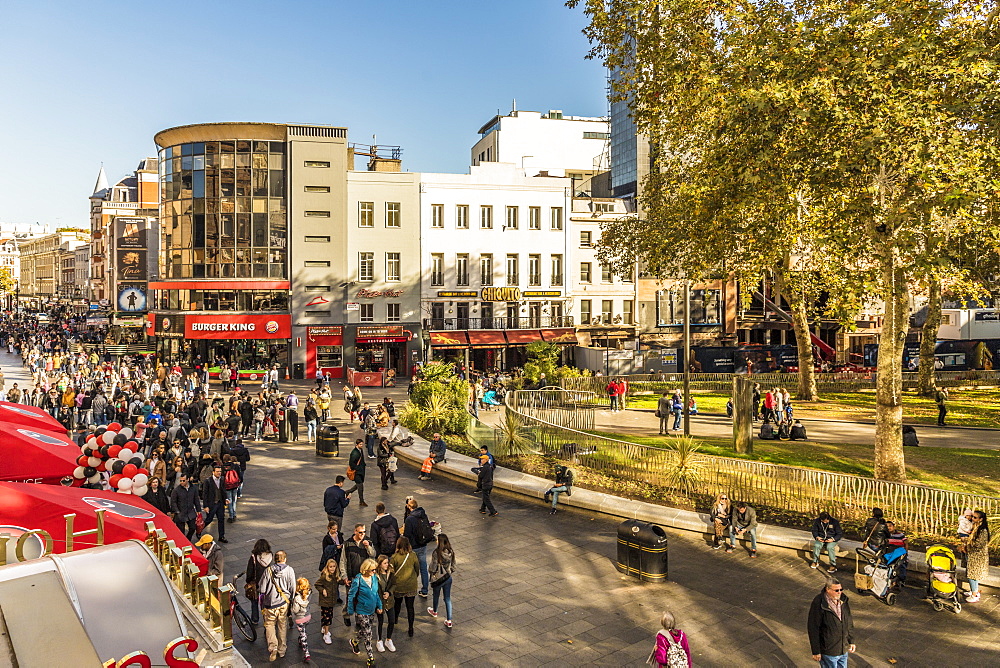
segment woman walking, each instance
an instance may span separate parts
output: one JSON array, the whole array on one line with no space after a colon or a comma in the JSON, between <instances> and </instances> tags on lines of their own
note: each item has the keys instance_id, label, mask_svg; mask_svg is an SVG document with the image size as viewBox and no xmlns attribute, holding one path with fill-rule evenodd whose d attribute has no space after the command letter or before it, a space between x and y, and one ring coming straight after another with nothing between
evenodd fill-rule
<instances>
[{"instance_id":1,"label":"woman walking","mask_svg":"<svg viewBox=\"0 0 1000 668\"><path fill-rule=\"evenodd\" d=\"M390 582L390 590L394 598L394 606L389 618L386 643L387 647L392 647L391 640L402 607L405 602L408 622L408 636L412 637L414 633L414 601L418 591L419 573L419 567L417 555L412 551L410 542L405 536L401 536L396 543L396 551L390 558L390 566L393 573Z\"/></svg>"},{"instance_id":2,"label":"woman walking","mask_svg":"<svg viewBox=\"0 0 1000 668\"><path fill-rule=\"evenodd\" d=\"M376 462L381 474L381 490L387 490L390 476L389 465L389 461L393 454L393 448L387 438L382 437L379 442L377 453L377 460Z\"/></svg>"},{"instance_id":3,"label":"woman walking","mask_svg":"<svg viewBox=\"0 0 1000 668\"><path fill-rule=\"evenodd\" d=\"M383 610L379 589L379 580L375 575L376 561L372 559L366 559L361 563L359 575L352 581L348 594L347 613L355 615L356 627L356 636L348 641L354 654L360 654L359 644L363 641L368 658L367 663L369 667L374 666L374 654L372 644L372 631L375 615Z\"/></svg>"},{"instance_id":4,"label":"woman walking","mask_svg":"<svg viewBox=\"0 0 1000 668\"><path fill-rule=\"evenodd\" d=\"M342 601L338 600L339 586L344 580L340 572L338 561L332 558L327 560L314 585L319 595L318 601L320 606L321 616L321 631L324 644L332 644L332 639L330 631L336 604Z\"/></svg>"},{"instance_id":5,"label":"woman walking","mask_svg":"<svg viewBox=\"0 0 1000 668\"><path fill-rule=\"evenodd\" d=\"M290 614L295 624L299 634L299 644L303 654L303 661L308 663L311 659L308 644L308 638L306 629L306 625L311 619L311 615L308 611L309 607L309 600L311 592L308 579L304 577L299 577L296 582L296 591L291 605Z\"/></svg>"},{"instance_id":6,"label":"woman walking","mask_svg":"<svg viewBox=\"0 0 1000 668\"><path fill-rule=\"evenodd\" d=\"M985 578L988 572L989 565L988 544L990 540L990 534L986 514L981 510L974 510L972 519L973 527L969 537L965 539L965 549L967 557L967 571L966 576L970 587L970 591L966 599L966 603L975 603L981 601L981 595L979 591L979 581Z\"/></svg>"},{"instance_id":7,"label":"woman walking","mask_svg":"<svg viewBox=\"0 0 1000 668\"><path fill-rule=\"evenodd\" d=\"M379 588L383 610L388 609L390 599L389 584L392 574L388 556L384 555L378 555L377 560L376 575L379 581ZM392 652L396 652L395 647L390 640L386 639L383 642L384 636L383 632L384 612L377 612L378 631L376 647L379 652L384 652L387 648ZM393 612L389 610L390 616Z\"/></svg>"},{"instance_id":8,"label":"woman walking","mask_svg":"<svg viewBox=\"0 0 1000 668\"><path fill-rule=\"evenodd\" d=\"M443 595L446 614L445 626L450 629L453 625L452 620L452 604L451 597L452 575L455 571L456 563L455 555L447 535L442 533L438 537L437 546L432 555L430 574L430 582L433 592L433 607L428 607L427 612L433 617L438 618L437 610L439 599L439 595Z\"/></svg>"},{"instance_id":9,"label":"woman walking","mask_svg":"<svg viewBox=\"0 0 1000 668\"><path fill-rule=\"evenodd\" d=\"M665 611L661 618L661 629L656 633L655 646L647 661L650 666L662 667L691 666L690 651L686 634L681 630L676 628L673 614L669 611Z\"/></svg>"}]
</instances>

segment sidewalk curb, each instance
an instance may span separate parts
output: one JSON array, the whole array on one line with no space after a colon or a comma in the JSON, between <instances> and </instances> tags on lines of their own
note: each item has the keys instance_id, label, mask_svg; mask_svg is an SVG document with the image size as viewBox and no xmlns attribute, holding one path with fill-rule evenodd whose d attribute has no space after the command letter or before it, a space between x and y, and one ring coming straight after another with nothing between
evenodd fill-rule
<instances>
[{"instance_id":1,"label":"sidewalk curb","mask_svg":"<svg viewBox=\"0 0 1000 668\"><path fill-rule=\"evenodd\" d=\"M577 487L570 498L561 494L559 504L579 508L626 519L636 519L671 528L698 533L707 540L711 536L709 519L707 514L618 497ZM793 550L811 562L812 540L810 532L759 523L757 543ZM494 473L494 487L541 500L545 490L552 486L552 481L498 466ZM470 469L478 464L478 460L453 452L448 452L447 461L435 465L432 473L445 474L455 478L473 481L478 478ZM396 449L396 456L419 467L429 454L429 442L412 432L414 446ZM844 539L838 545L838 561L853 563L856 559L855 549L861 546L860 542ZM913 573L927 573L923 552L909 550L908 572ZM1000 568L990 566L989 576L979 583L985 586L1000 587ZM840 579L850 578L852 569L841 568L838 572ZM964 569L959 568L960 578L965 582Z\"/></svg>"}]
</instances>

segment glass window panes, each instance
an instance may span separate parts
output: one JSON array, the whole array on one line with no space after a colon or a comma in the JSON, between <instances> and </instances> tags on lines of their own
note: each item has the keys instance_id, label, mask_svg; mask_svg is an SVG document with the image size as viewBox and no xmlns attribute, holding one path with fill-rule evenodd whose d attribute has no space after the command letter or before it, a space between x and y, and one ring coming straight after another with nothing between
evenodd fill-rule
<instances>
[{"instance_id":1,"label":"glass window panes","mask_svg":"<svg viewBox=\"0 0 1000 668\"><path fill-rule=\"evenodd\" d=\"M580 325L585 326L590 324L592 319L592 300L581 300L580 305Z\"/></svg>"},{"instance_id":2,"label":"glass window panes","mask_svg":"<svg viewBox=\"0 0 1000 668\"><path fill-rule=\"evenodd\" d=\"M541 207L529 207L529 212L528 229L533 230L541 230Z\"/></svg>"},{"instance_id":3,"label":"glass window panes","mask_svg":"<svg viewBox=\"0 0 1000 668\"><path fill-rule=\"evenodd\" d=\"M481 254L480 259L480 280L482 286L493 286L493 275L494 271L493 266L493 254Z\"/></svg>"},{"instance_id":4,"label":"glass window panes","mask_svg":"<svg viewBox=\"0 0 1000 668\"><path fill-rule=\"evenodd\" d=\"M386 202L386 228L399 228L401 225L401 204L398 202Z\"/></svg>"},{"instance_id":5,"label":"glass window panes","mask_svg":"<svg viewBox=\"0 0 1000 668\"><path fill-rule=\"evenodd\" d=\"M563 207L552 207L550 211L550 226L552 230L563 230Z\"/></svg>"},{"instance_id":6,"label":"glass window panes","mask_svg":"<svg viewBox=\"0 0 1000 668\"><path fill-rule=\"evenodd\" d=\"M444 286L443 274L444 258L443 254L432 254L431 259L431 286Z\"/></svg>"},{"instance_id":7,"label":"glass window panes","mask_svg":"<svg viewBox=\"0 0 1000 668\"><path fill-rule=\"evenodd\" d=\"M444 228L444 204L431 204L431 228Z\"/></svg>"},{"instance_id":8,"label":"glass window panes","mask_svg":"<svg viewBox=\"0 0 1000 668\"><path fill-rule=\"evenodd\" d=\"M456 229L469 229L469 205L461 204L456 206Z\"/></svg>"},{"instance_id":9,"label":"glass window panes","mask_svg":"<svg viewBox=\"0 0 1000 668\"><path fill-rule=\"evenodd\" d=\"M387 310L386 317L386 322L400 322L401 318L401 305L398 303L388 303L386 306Z\"/></svg>"},{"instance_id":10,"label":"glass window panes","mask_svg":"<svg viewBox=\"0 0 1000 668\"><path fill-rule=\"evenodd\" d=\"M458 254L456 257L456 285L461 286L465 286L469 285L469 254Z\"/></svg>"},{"instance_id":11,"label":"glass window panes","mask_svg":"<svg viewBox=\"0 0 1000 668\"><path fill-rule=\"evenodd\" d=\"M506 284L509 286L515 286L519 285L519 260L517 254L509 254L506 258Z\"/></svg>"},{"instance_id":12,"label":"glass window panes","mask_svg":"<svg viewBox=\"0 0 1000 668\"><path fill-rule=\"evenodd\" d=\"M374 313L374 304L368 303L362 303L360 306L360 322L374 322L375 318Z\"/></svg>"},{"instance_id":13,"label":"glass window panes","mask_svg":"<svg viewBox=\"0 0 1000 668\"><path fill-rule=\"evenodd\" d=\"M374 202L359 202L359 227L369 228L374 227Z\"/></svg>"},{"instance_id":14,"label":"glass window panes","mask_svg":"<svg viewBox=\"0 0 1000 668\"><path fill-rule=\"evenodd\" d=\"M588 262L585 262L580 264L580 283L592 283L592 263Z\"/></svg>"},{"instance_id":15,"label":"glass window panes","mask_svg":"<svg viewBox=\"0 0 1000 668\"><path fill-rule=\"evenodd\" d=\"M369 282L374 281L374 272L375 268L374 261L374 252L359 252L359 267L358 280L360 281Z\"/></svg>"},{"instance_id":16,"label":"glass window panes","mask_svg":"<svg viewBox=\"0 0 1000 668\"><path fill-rule=\"evenodd\" d=\"M515 206L508 206L506 209L506 227L509 229L517 229L519 222L519 208Z\"/></svg>"},{"instance_id":17,"label":"glass window panes","mask_svg":"<svg viewBox=\"0 0 1000 668\"><path fill-rule=\"evenodd\" d=\"M401 255L397 252L386 252L386 281L401 281Z\"/></svg>"},{"instance_id":18,"label":"glass window panes","mask_svg":"<svg viewBox=\"0 0 1000 668\"><path fill-rule=\"evenodd\" d=\"M481 229L492 229L493 225L493 210L492 206L485 205L480 207L480 225Z\"/></svg>"}]
</instances>

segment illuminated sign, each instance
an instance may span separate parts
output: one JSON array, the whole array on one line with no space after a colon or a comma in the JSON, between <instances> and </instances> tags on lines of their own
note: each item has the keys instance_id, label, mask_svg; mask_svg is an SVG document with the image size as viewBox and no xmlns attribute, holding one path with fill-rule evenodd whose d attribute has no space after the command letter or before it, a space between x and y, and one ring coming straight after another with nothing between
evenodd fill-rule
<instances>
[{"instance_id":1,"label":"illuminated sign","mask_svg":"<svg viewBox=\"0 0 1000 668\"><path fill-rule=\"evenodd\" d=\"M505 301L509 302L520 301L521 297L521 292L519 288L515 287L487 287L481 289L481 297L482 301L491 302L500 302Z\"/></svg>"}]
</instances>

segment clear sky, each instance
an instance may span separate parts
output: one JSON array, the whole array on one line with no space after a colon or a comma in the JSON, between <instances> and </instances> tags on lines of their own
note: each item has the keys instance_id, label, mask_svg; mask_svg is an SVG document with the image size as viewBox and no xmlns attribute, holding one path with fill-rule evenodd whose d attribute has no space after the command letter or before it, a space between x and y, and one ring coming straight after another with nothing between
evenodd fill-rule
<instances>
[{"instance_id":1,"label":"clear sky","mask_svg":"<svg viewBox=\"0 0 1000 668\"><path fill-rule=\"evenodd\" d=\"M112 183L134 170L142 157L155 155L154 133L169 126L218 121L298 122L347 126L350 141L402 145L404 170L466 172L477 129L499 110L506 114L514 97L520 110L562 109L567 115L602 116L607 113L602 67L584 59L588 46L581 11L566 9L560 0L409 0L276 0L139 2L14 0L3 4L0 41L0 221L50 223L53 227L88 226L88 202L102 161Z\"/></svg>"}]
</instances>

